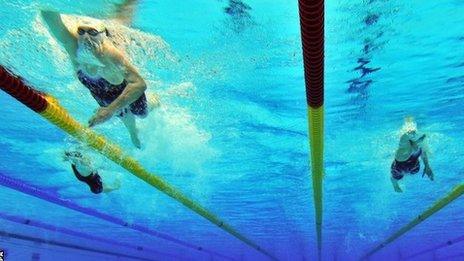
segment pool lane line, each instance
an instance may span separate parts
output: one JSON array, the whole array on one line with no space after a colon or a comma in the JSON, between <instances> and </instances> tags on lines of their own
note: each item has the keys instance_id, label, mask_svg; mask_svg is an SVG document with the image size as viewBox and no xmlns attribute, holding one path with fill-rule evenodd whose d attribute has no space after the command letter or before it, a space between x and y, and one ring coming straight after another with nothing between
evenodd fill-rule
<instances>
[{"instance_id":1,"label":"pool lane line","mask_svg":"<svg viewBox=\"0 0 464 261\"><path fill-rule=\"evenodd\" d=\"M278 260L272 254L239 232L233 227L222 220L204 207L187 196L179 190L168 183L159 176L146 170L140 163L126 153L117 145L109 141L103 136L98 134L91 129L82 125L78 122L61 106L57 100L50 96L35 90L29 86L21 79L11 73L4 67L0 65L0 88L25 105L73 137L86 144L112 161L124 168L130 173L172 198L218 227L259 252L273 260Z\"/></svg>"},{"instance_id":2,"label":"pool lane line","mask_svg":"<svg viewBox=\"0 0 464 261\"><path fill-rule=\"evenodd\" d=\"M81 206L69 200L63 199L55 194L41 190L33 186L27 184L17 179L12 178L0 172L0 185L14 190L40 199L83 214L118 225L152 236L192 249L200 251L226 259L233 260L233 259L216 252L203 247L199 246L180 240L169 235L137 224L131 224L121 219L96 210L94 209Z\"/></svg>"},{"instance_id":3,"label":"pool lane line","mask_svg":"<svg viewBox=\"0 0 464 261\"><path fill-rule=\"evenodd\" d=\"M456 244L464 241L464 235L447 241L443 243L439 244L423 250L413 254L403 257L403 260L411 259L422 255L436 250L451 246L456 245Z\"/></svg>"},{"instance_id":4,"label":"pool lane line","mask_svg":"<svg viewBox=\"0 0 464 261\"><path fill-rule=\"evenodd\" d=\"M460 253L452 255L447 256L440 258L435 259L437 260L444 260L448 261L452 259L459 260L464 260L464 252L463 252L461 253ZM460 259L457 259L458 258Z\"/></svg>"},{"instance_id":5,"label":"pool lane line","mask_svg":"<svg viewBox=\"0 0 464 261\"><path fill-rule=\"evenodd\" d=\"M425 220L464 194L464 184L458 185L450 192L445 196L436 202L430 207L424 211L411 221L400 229L391 235L385 240L374 248L361 257L361 260L365 260L397 239L406 233Z\"/></svg>"},{"instance_id":6,"label":"pool lane line","mask_svg":"<svg viewBox=\"0 0 464 261\"><path fill-rule=\"evenodd\" d=\"M111 245L123 247L136 251L140 252L146 255L149 254L154 254L162 256L168 256L172 258L180 259L180 257L165 253L160 252L151 248L124 243L114 240L97 236L92 235L62 227L45 223L38 221L32 220L32 219L0 212L0 218L12 222L28 226L32 226L38 228L43 229L54 232L57 232L71 236L83 238L88 240L92 240Z\"/></svg>"},{"instance_id":7,"label":"pool lane line","mask_svg":"<svg viewBox=\"0 0 464 261\"><path fill-rule=\"evenodd\" d=\"M72 249L91 252L95 253L108 255L113 256L120 258L122 257L131 259L136 260L150 261L154 261L154 259L143 258L131 255L104 250L97 249L95 248L85 247L73 244L60 242L55 240L50 240L37 237L28 236L15 233L11 233L4 231L0 231L0 237L7 237L25 241L56 246Z\"/></svg>"},{"instance_id":8,"label":"pool lane line","mask_svg":"<svg viewBox=\"0 0 464 261\"><path fill-rule=\"evenodd\" d=\"M318 259L321 260L322 254L323 197L324 149L324 62L324 11L325 9L324 0L299 0L299 10L301 33L303 55L306 98L308 109L308 125L311 161L311 166L316 227Z\"/></svg>"}]
</instances>

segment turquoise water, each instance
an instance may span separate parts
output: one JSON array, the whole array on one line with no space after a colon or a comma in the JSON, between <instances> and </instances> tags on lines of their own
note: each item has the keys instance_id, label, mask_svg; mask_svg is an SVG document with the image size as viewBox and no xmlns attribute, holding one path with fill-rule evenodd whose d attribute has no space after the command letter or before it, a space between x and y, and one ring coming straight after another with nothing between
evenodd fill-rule
<instances>
[{"instance_id":1,"label":"turquoise water","mask_svg":"<svg viewBox=\"0 0 464 261\"><path fill-rule=\"evenodd\" d=\"M117 26L123 46L148 83L149 91L161 94L162 106L139 123L143 149L134 149L122 124L116 118L95 128L160 176L206 207L281 260L315 260L317 255L308 147L307 121L297 1L244 0L252 8L242 15L226 13L229 1L184 0L181 4L168 1L141 1L135 11L132 29ZM416 216L463 181L462 150L464 143L463 113L464 67L464 4L458 0L434 1L344 1L328 0L326 4L325 168L324 193L323 260L355 260ZM122 181L121 190L103 195L94 195L73 177L68 163L62 160L63 150L75 145L65 134L1 91L0 173L58 196L63 199L166 234L208 251L199 251L64 208L4 187L0 187L0 228L5 232L159 260L224 260L208 250L238 260L267 260L264 256L97 154L91 154L104 179L112 182L118 176ZM110 1L0 1L0 61L35 87L52 95L80 122L86 123L98 106L87 90L78 82L62 48L51 38L37 12L38 7L51 6L65 13L83 13L101 17L113 7ZM463 198L457 200L374 256L372 260L399 260L422 250L464 235ZM396 194L390 185L389 172L403 120L406 115L414 115L421 131L426 133L431 152L430 160L437 179L433 182L419 176L407 177L401 182L405 193ZM114 256L66 247L52 246L0 235L0 249L6 249L8 260L115 260ZM12 222L12 217L27 219L100 237L156 250L161 253L133 250L112 244ZM462 243L419 256L413 260L463 260L464 247Z\"/></svg>"}]
</instances>

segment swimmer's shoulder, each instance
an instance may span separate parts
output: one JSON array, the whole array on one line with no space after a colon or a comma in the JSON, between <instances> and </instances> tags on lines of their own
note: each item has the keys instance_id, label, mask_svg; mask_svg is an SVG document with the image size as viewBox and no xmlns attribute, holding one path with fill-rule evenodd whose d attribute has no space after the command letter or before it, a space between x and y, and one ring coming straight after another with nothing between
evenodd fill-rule
<instances>
[{"instance_id":1,"label":"swimmer's shoulder","mask_svg":"<svg viewBox=\"0 0 464 261\"><path fill-rule=\"evenodd\" d=\"M405 133L401 135L400 140L400 146L403 145L409 145L410 138L410 134L406 133Z\"/></svg>"},{"instance_id":2,"label":"swimmer's shoulder","mask_svg":"<svg viewBox=\"0 0 464 261\"><path fill-rule=\"evenodd\" d=\"M114 65L115 65L124 72L141 79L137 69L131 62L123 51L111 45L108 45L105 49L105 55L108 60Z\"/></svg>"}]
</instances>

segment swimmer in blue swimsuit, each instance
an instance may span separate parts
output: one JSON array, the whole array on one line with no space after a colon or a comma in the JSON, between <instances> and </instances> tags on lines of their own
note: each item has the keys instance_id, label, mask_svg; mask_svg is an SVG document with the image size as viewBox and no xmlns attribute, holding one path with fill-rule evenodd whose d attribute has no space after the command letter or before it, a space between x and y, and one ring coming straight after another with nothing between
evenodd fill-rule
<instances>
[{"instance_id":1,"label":"swimmer in blue swimsuit","mask_svg":"<svg viewBox=\"0 0 464 261\"><path fill-rule=\"evenodd\" d=\"M405 125L403 126L404 132L400 139L399 147L396 152L394 161L391 165L391 181L396 192L402 192L398 182L400 180L407 174L413 175L419 172L420 168L420 159L421 157L424 165L423 177L426 174L433 182L434 178L434 175L429 164L429 162L426 151L423 144L426 134L418 135L416 125L412 117L407 117L405 121Z\"/></svg>"},{"instance_id":2,"label":"swimmer in blue swimsuit","mask_svg":"<svg viewBox=\"0 0 464 261\"><path fill-rule=\"evenodd\" d=\"M42 10L41 14L49 29L51 34L60 42L67 52L74 68L78 79L89 91L100 107L87 124L91 127L105 122L114 116L118 116L126 127L130 135L131 140L135 147L140 148L141 144L136 126L135 117L146 117L150 110L160 104L156 95L151 95L148 100L145 94L147 86L144 80L126 56L112 43L110 33L104 24L99 21L89 21L78 24L77 29L69 30L62 21L60 14L54 11ZM131 5L135 1L127 1Z\"/></svg>"},{"instance_id":3,"label":"swimmer in blue swimsuit","mask_svg":"<svg viewBox=\"0 0 464 261\"><path fill-rule=\"evenodd\" d=\"M115 116L122 120L129 133L132 142L135 147L141 148L141 144L136 126L135 117L146 117L150 110L159 105L159 100L156 95L146 95L147 86L144 80L122 51L118 50L111 39L111 34L104 24L98 20L83 22L74 29L70 29L63 23L61 15L55 10L49 10L54 7L50 5L47 10L40 10L41 17L48 27L51 35L57 39L67 52L76 74L77 78L89 91L100 107L88 122L90 128L102 123ZM65 159L71 161L71 168L77 179L87 184L92 192L97 194L102 192L114 190L102 181L98 172L90 167L90 160L81 153L82 152L65 152ZM121 23L130 22L136 0L127 0L117 8L120 12L116 17Z\"/></svg>"},{"instance_id":4,"label":"swimmer in blue swimsuit","mask_svg":"<svg viewBox=\"0 0 464 261\"><path fill-rule=\"evenodd\" d=\"M72 171L78 180L88 185L91 192L95 194L99 194L103 192L107 193L115 190L119 189L121 185L119 179L115 180L114 184L109 185L108 182L103 182L101 177L98 172L92 166L89 159L79 152L77 151L66 151L64 159L71 162Z\"/></svg>"}]
</instances>

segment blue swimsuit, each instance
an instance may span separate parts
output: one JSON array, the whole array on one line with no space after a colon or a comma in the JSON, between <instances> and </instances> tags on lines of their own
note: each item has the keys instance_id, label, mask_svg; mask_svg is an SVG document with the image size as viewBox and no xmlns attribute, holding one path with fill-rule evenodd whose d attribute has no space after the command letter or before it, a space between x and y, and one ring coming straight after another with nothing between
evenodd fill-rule
<instances>
[{"instance_id":1,"label":"blue swimsuit","mask_svg":"<svg viewBox=\"0 0 464 261\"><path fill-rule=\"evenodd\" d=\"M393 178L397 180L399 180L403 178L405 173L414 174L418 173L420 169L420 167L419 158L422 153L422 149L420 147L416 152L412 153L409 158L405 161L400 161L394 160L391 166L391 173Z\"/></svg>"},{"instance_id":2,"label":"blue swimsuit","mask_svg":"<svg viewBox=\"0 0 464 261\"><path fill-rule=\"evenodd\" d=\"M73 163L71 166L74 173L77 179L87 184L89 187L92 193L97 194L101 193L103 190L103 184L101 178L97 172L93 172L88 176L82 176Z\"/></svg>"},{"instance_id":3,"label":"blue swimsuit","mask_svg":"<svg viewBox=\"0 0 464 261\"><path fill-rule=\"evenodd\" d=\"M114 85L109 82L103 78L93 78L87 75L81 70L77 71L77 76L80 82L89 89L92 95L101 107L106 107L114 101L123 91L127 87L127 82L125 79L120 85ZM128 109L135 115L143 117L148 114L147 105L146 95L144 94L122 111L118 116L121 117L128 112Z\"/></svg>"}]
</instances>

